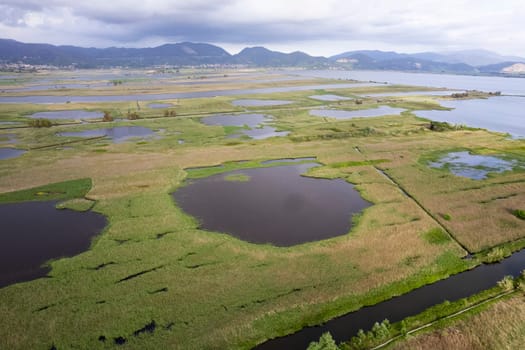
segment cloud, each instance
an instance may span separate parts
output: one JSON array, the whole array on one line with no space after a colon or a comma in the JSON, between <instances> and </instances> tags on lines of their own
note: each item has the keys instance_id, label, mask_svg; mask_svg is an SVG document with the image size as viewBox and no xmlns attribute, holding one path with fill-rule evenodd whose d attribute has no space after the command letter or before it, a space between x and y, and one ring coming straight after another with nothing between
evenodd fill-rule
<instances>
[{"instance_id":1,"label":"cloud","mask_svg":"<svg viewBox=\"0 0 525 350\"><path fill-rule=\"evenodd\" d=\"M525 10L520 1L507 0L504 7L501 3L466 0L417 0L408 0L396 2L385 0L369 0L365 2L354 0L264 0L227 0L223 1L199 0L172 1L162 0L127 1L121 0L94 0L87 2L62 0L34 1L4 0L0 6L0 28L5 36L24 41L43 42L53 39L53 43L101 46L110 45L142 45L150 43L181 41L195 41L228 44L232 46L247 45L271 45L299 50L298 44L307 45L303 50L314 49L319 46L328 47L330 42L335 46L369 43L368 48L399 47L398 51L414 48L442 49L483 47L497 51L524 55L525 37L522 21L525 15Z\"/></svg>"}]
</instances>

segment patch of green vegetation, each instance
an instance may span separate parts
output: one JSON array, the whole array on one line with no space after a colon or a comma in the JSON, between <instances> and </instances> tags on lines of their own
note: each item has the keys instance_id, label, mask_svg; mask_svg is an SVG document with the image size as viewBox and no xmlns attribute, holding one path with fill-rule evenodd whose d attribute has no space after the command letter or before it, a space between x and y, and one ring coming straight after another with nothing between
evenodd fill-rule
<instances>
[{"instance_id":1,"label":"patch of green vegetation","mask_svg":"<svg viewBox=\"0 0 525 350\"><path fill-rule=\"evenodd\" d=\"M68 209L83 212L91 210L95 203L94 201L83 198L74 198L58 203L57 202L56 208L59 209Z\"/></svg>"},{"instance_id":2,"label":"patch of green vegetation","mask_svg":"<svg viewBox=\"0 0 525 350\"><path fill-rule=\"evenodd\" d=\"M249 182L251 177L245 174L240 173L238 174L231 174L224 177L225 182L226 181L235 182Z\"/></svg>"},{"instance_id":3,"label":"patch of green vegetation","mask_svg":"<svg viewBox=\"0 0 525 350\"><path fill-rule=\"evenodd\" d=\"M48 128L52 126L53 126L53 124L49 119L41 118L36 118L38 119L33 119L28 122L28 124L30 127L39 128Z\"/></svg>"},{"instance_id":4,"label":"patch of green vegetation","mask_svg":"<svg viewBox=\"0 0 525 350\"><path fill-rule=\"evenodd\" d=\"M423 238L428 242L432 244L442 244L447 243L451 240L449 236L443 229L439 228L433 228L423 234Z\"/></svg>"},{"instance_id":5,"label":"patch of green vegetation","mask_svg":"<svg viewBox=\"0 0 525 350\"><path fill-rule=\"evenodd\" d=\"M449 221L451 220L451 215L446 213L442 213L441 216L444 220Z\"/></svg>"},{"instance_id":6,"label":"patch of green vegetation","mask_svg":"<svg viewBox=\"0 0 525 350\"><path fill-rule=\"evenodd\" d=\"M29 201L68 200L66 199L80 198L84 197L90 190L92 185L91 179L86 178L84 179L74 180L50 184L30 189L13 192L4 193L0 194L0 203L11 203Z\"/></svg>"},{"instance_id":7,"label":"patch of green vegetation","mask_svg":"<svg viewBox=\"0 0 525 350\"><path fill-rule=\"evenodd\" d=\"M525 220L525 210L517 209L513 211L513 214L518 218L522 220Z\"/></svg>"},{"instance_id":8,"label":"patch of green vegetation","mask_svg":"<svg viewBox=\"0 0 525 350\"><path fill-rule=\"evenodd\" d=\"M374 160L354 161L350 161L334 163L328 164L329 167L334 168L356 167L359 166L372 166L378 164L384 163L389 161L386 159L376 159L378 160Z\"/></svg>"}]
</instances>

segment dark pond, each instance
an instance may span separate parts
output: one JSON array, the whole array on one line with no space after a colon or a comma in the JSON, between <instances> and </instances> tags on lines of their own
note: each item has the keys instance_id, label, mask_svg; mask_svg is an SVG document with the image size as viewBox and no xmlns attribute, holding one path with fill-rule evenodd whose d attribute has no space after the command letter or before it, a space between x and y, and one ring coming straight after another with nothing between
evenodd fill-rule
<instances>
[{"instance_id":1,"label":"dark pond","mask_svg":"<svg viewBox=\"0 0 525 350\"><path fill-rule=\"evenodd\" d=\"M396 115L406 110L399 108L395 108L388 106L380 106L380 107L372 109L351 111L328 109L311 110L310 113L312 115L322 117L330 117L338 119L347 119L363 117L375 117L387 115Z\"/></svg>"},{"instance_id":2,"label":"dark pond","mask_svg":"<svg viewBox=\"0 0 525 350\"><path fill-rule=\"evenodd\" d=\"M268 341L254 348L259 350L280 349L292 349L303 350L307 348L310 342L317 341L323 333L329 332L337 342L347 341L361 329L367 330L372 328L373 324L387 319L391 322L397 322L409 316L415 315L432 306L447 301L455 301L492 287L506 275L518 276L525 267L525 249L505 259L500 263L480 266L476 268L420 288L375 305L366 307L331 320L319 326L307 327L291 335Z\"/></svg>"},{"instance_id":3,"label":"dark pond","mask_svg":"<svg viewBox=\"0 0 525 350\"><path fill-rule=\"evenodd\" d=\"M173 194L176 201L183 210L198 219L203 229L229 233L240 239L254 243L270 243L277 246L288 246L330 238L348 233L351 227L351 216L370 206L351 185L343 180L314 179L302 176L307 170L319 165L315 163L307 163L265 168L249 169L229 172L191 181ZM230 181L240 176L244 181Z\"/></svg>"},{"instance_id":4,"label":"dark pond","mask_svg":"<svg viewBox=\"0 0 525 350\"><path fill-rule=\"evenodd\" d=\"M349 100L352 98L336 95L330 94L327 94L323 95L313 95L308 97L310 98L323 101L334 101Z\"/></svg>"},{"instance_id":5,"label":"dark pond","mask_svg":"<svg viewBox=\"0 0 525 350\"><path fill-rule=\"evenodd\" d=\"M2 230L0 234L0 287L19 282L26 281L45 276L49 272L49 268L42 268L42 264L51 259L79 254L89 248L92 237L99 233L106 224L105 216L92 212L78 212L70 210L55 210L56 201L48 201L46 202L29 202L0 205L0 216L2 224Z\"/></svg>"},{"instance_id":6,"label":"dark pond","mask_svg":"<svg viewBox=\"0 0 525 350\"><path fill-rule=\"evenodd\" d=\"M151 103L147 105L149 106L148 107L153 109L157 109L168 108L173 107L173 104L169 103Z\"/></svg>"},{"instance_id":7,"label":"dark pond","mask_svg":"<svg viewBox=\"0 0 525 350\"><path fill-rule=\"evenodd\" d=\"M249 99L242 99L238 100L232 101L232 104L236 106L250 107L253 106L271 106L284 105L293 103L293 101L279 100L269 100Z\"/></svg>"},{"instance_id":8,"label":"dark pond","mask_svg":"<svg viewBox=\"0 0 525 350\"><path fill-rule=\"evenodd\" d=\"M455 109L449 111L425 110L415 112L418 116L433 120L465 125L473 127L477 127L510 134L515 137L525 137L525 98L512 96L500 96L487 99L478 99L455 101L439 101L443 106ZM525 79L521 79L525 85Z\"/></svg>"},{"instance_id":9,"label":"dark pond","mask_svg":"<svg viewBox=\"0 0 525 350\"><path fill-rule=\"evenodd\" d=\"M59 136L68 137L83 137L87 138L104 136L108 137L115 143L121 143L126 141L132 138L145 138L154 137L155 133L150 129L145 127L135 126L121 126L119 127L106 128L74 132L63 132L58 134Z\"/></svg>"},{"instance_id":10,"label":"dark pond","mask_svg":"<svg viewBox=\"0 0 525 350\"><path fill-rule=\"evenodd\" d=\"M487 178L487 175L492 172L499 173L514 170L512 169L520 164L515 160L505 160L494 156L478 155L471 154L467 151L461 152L452 152L437 161L428 163L430 167L439 168L445 167L455 175L469 178L477 180L481 180Z\"/></svg>"},{"instance_id":11,"label":"dark pond","mask_svg":"<svg viewBox=\"0 0 525 350\"><path fill-rule=\"evenodd\" d=\"M18 149L10 148L0 148L0 160L8 159L13 158L20 156L26 152L26 151Z\"/></svg>"},{"instance_id":12,"label":"dark pond","mask_svg":"<svg viewBox=\"0 0 525 350\"><path fill-rule=\"evenodd\" d=\"M202 118L201 120L204 124L209 125L232 126L244 127L247 129L240 130L241 133L255 139L265 139L271 137L287 136L289 132L285 131L277 132L275 128L264 124L272 121L272 117L261 114L242 114L240 115L218 115ZM240 134L234 134L229 137L234 138L241 136Z\"/></svg>"},{"instance_id":13,"label":"dark pond","mask_svg":"<svg viewBox=\"0 0 525 350\"><path fill-rule=\"evenodd\" d=\"M138 101L167 100L172 99L195 98L222 96L231 96L245 94L258 94L275 93L297 91L306 91L310 90L348 88L368 86L374 86L377 84L371 83L341 83L339 84L328 84L300 86L261 88L225 90L200 91L196 92L154 94L113 95L89 96L0 96L0 103L26 103L45 104L56 103L79 102L104 102L127 101Z\"/></svg>"},{"instance_id":14,"label":"dark pond","mask_svg":"<svg viewBox=\"0 0 525 350\"><path fill-rule=\"evenodd\" d=\"M68 110L64 111L59 111L39 112L34 114L28 117L34 118L57 119L72 119L76 120L83 119L94 119L103 117L103 113L99 112L92 112L81 110Z\"/></svg>"}]
</instances>

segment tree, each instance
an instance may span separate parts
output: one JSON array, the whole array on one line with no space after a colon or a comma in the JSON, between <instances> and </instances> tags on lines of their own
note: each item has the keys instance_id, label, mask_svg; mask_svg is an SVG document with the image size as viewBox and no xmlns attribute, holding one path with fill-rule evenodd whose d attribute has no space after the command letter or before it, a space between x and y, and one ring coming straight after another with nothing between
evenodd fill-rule
<instances>
[{"instance_id":1,"label":"tree","mask_svg":"<svg viewBox=\"0 0 525 350\"><path fill-rule=\"evenodd\" d=\"M329 332L325 332L320 338L318 342L313 342L308 346L307 350L339 350L339 348L336 344L334 340Z\"/></svg>"}]
</instances>

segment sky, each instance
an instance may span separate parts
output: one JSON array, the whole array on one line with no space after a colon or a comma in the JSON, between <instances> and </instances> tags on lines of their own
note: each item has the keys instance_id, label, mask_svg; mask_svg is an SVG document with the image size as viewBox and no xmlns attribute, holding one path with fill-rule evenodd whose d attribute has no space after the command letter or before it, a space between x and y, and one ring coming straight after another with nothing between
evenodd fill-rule
<instances>
[{"instance_id":1,"label":"sky","mask_svg":"<svg viewBox=\"0 0 525 350\"><path fill-rule=\"evenodd\" d=\"M245 47L262 46L283 52L302 51L312 55L328 56L351 50L372 49L410 53L429 51L439 52L481 48L507 55L525 56L525 7L522 0L395 0L213 0L92 0L88 1L68 0L0 0L0 37L26 42L91 47L151 47L169 43L189 41L216 44L233 54Z\"/></svg>"}]
</instances>

